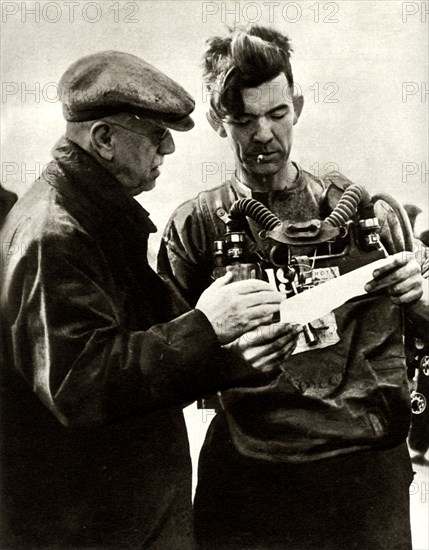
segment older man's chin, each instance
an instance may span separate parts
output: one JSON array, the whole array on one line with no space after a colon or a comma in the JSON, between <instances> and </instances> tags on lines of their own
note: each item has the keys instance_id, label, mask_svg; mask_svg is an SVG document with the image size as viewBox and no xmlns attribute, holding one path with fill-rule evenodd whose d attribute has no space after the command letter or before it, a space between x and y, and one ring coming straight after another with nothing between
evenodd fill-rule
<instances>
[{"instance_id":1,"label":"older man's chin","mask_svg":"<svg viewBox=\"0 0 429 550\"><path fill-rule=\"evenodd\" d=\"M150 191L154 189L156 185L156 178L144 182L129 189L130 194L134 197L139 195L144 192Z\"/></svg>"}]
</instances>

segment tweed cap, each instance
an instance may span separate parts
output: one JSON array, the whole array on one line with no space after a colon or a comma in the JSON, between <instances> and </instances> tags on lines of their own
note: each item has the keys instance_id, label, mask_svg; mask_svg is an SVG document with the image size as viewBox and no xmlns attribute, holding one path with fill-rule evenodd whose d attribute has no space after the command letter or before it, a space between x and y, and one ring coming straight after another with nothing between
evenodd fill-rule
<instances>
[{"instance_id":1,"label":"tweed cap","mask_svg":"<svg viewBox=\"0 0 429 550\"><path fill-rule=\"evenodd\" d=\"M64 117L67 121L74 122L94 120L122 112L136 114L141 118L153 120L175 130L184 131L191 129L194 124L189 115L194 109L195 103L193 99L180 85L153 66L137 56L117 51L105 51L86 56L73 63L62 76L59 85Z\"/></svg>"}]
</instances>

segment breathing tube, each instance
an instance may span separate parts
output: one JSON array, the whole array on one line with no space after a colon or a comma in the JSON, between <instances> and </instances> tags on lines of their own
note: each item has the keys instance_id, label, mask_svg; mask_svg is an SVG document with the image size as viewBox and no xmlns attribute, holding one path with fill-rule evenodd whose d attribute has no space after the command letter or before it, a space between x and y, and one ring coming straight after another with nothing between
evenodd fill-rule
<instances>
[{"instance_id":1,"label":"breathing tube","mask_svg":"<svg viewBox=\"0 0 429 550\"><path fill-rule=\"evenodd\" d=\"M375 217L373 210L373 204L377 201L381 200L387 203L395 213L399 221L403 232L405 244L405 250L409 251L413 251L413 233L409 219L402 205L392 197L386 194L378 194L371 198L367 190L364 186L357 184L351 184L344 192L338 203L329 215L323 220L334 227L339 227L344 225L355 216L359 208L371 208L371 213L369 217ZM236 231L242 229L245 216L252 219L266 231L271 231L276 227L282 223L280 219L266 208L263 204L256 200L251 198L246 198L235 201L232 206L230 212L230 220L228 224L229 231Z\"/></svg>"},{"instance_id":2,"label":"breathing tube","mask_svg":"<svg viewBox=\"0 0 429 550\"><path fill-rule=\"evenodd\" d=\"M241 229L242 227L243 218L246 216L250 218L267 231L270 231L282 223L279 218L268 210L263 204L256 200L251 198L246 198L244 199L239 199L234 202L229 213L230 219L228 226L229 231L236 231Z\"/></svg>"},{"instance_id":3,"label":"breathing tube","mask_svg":"<svg viewBox=\"0 0 429 550\"><path fill-rule=\"evenodd\" d=\"M357 212L360 205L364 207L372 207L373 203L369 194L365 187L358 184L353 184L345 190L341 198L336 206L328 217L324 221L335 227L339 227L345 225ZM373 211L372 209L372 217L375 217Z\"/></svg>"},{"instance_id":4,"label":"breathing tube","mask_svg":"<svg viewBox=\"0 0 429 550\"><path fill-rule=\"evenodd\" d=\"M282 223L280 219L268 210L265 206L255 199L249 198L236 200L232 206L230 212L230 220L228 223L229 230L234 231L239 230L245 216L250 218L267 231L271 231L276 227ZM336 206L324 221L335 227L339 227L343 225L355 215L360 205L368 206L373 204L368 192L363 186L357 184L353 184L345 190L341 198Z\"/></svg>"},{"instance_id":5,"label":"breathing tube","mask_svg":"<svg viewBox=\"0 0 429 550\"><path fill-rule=\"evenodd\" d=\"M376 195L371 199L375 202L379 200L386 202L393 210L401 226L402 231L404 238L404 251L412 252L414 249L414 239L413 230L408 216L404 208L398 201L388 194L381 193Z\"/></svg>"}]
</instances>

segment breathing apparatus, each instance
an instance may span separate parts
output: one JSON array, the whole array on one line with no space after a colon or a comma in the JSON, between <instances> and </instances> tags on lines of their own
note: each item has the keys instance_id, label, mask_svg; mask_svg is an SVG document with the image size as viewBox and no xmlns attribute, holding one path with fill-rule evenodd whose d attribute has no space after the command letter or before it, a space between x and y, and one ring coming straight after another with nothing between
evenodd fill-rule
<instances>
[{"instance_id":1,"label":"breathing apparatus","mask_svg":"<svg viewBox=\"0 0 429 550\"><path fill-rule=\"evenodd\" d=\"M277 288L281 282L287 286L279 288L289 294L295 294L322 282L317 279L317 268L333 269L338 276L381 258L386 257L387 253L379 238L380 226L379 221L374 212L374 203L381 199L389 204L397 215L404 233L404 250L413 250L412 230L404 208L394 199L388 195L377 195L372 198L363 186L355 184L348 187L331 213L324 220L314 219L304 222L282 221L259 201L250 198L240 199L234 202L226 219L226 231L224 237L214 242L214 278L220 277L227 270L233 272L235 280L253 277L266 279L273 283L272 271L275 271ZM262 254L259 246L257 253L249 253L249 243L255 240L268 245L269 253ZM248 219L252 220L259 228L256 239L249 226ZM311 254L296 255L293 250L304 248L311 248Z\"/></svg>"},{"instance_id":2,"label":"breathing apparatus","mask_svg":"<svg viewBox=\"0 0 429 550\"><path fill-rule=\"evenodd\" d=\"M387 252L380 240L380 223L374 211L374 204L381 199L392 208L400 224L404 238L404 251L412 251L414 247L412 228L404 208L391 195L379 194L371 197L365 187L353 183L345 190L337 204L326 218L302 222L282 221L259 201L249 198L235 200L228 214L220 215L226 224L226 231L223 237L214 241L214 278L220 277L227 271L232 271L235 280L258 278L270 282L288 297L302 292L329 279L339 276L387 256ZM304 336L308 346L316 345L318 340L317 333L310 324L303 327ZM311 251L303 254L302 249Z\"/></svg>"}]
</instances>

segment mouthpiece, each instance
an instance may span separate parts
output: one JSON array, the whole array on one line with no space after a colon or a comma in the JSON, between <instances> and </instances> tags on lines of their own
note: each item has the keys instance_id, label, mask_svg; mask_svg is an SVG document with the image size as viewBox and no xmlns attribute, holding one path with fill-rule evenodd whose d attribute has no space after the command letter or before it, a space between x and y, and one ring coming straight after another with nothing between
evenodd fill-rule
<instances>
[{"instance_id":1,"label":"mouthpiece","mask_svg":"<svg viewBox=\"0 0 429 550\"><path fill-rule=\"evenodd\" d=\"M257 163L261 163L263 159L263 155L261 154L257 156Z\"/></svg>"}]
</instances>

